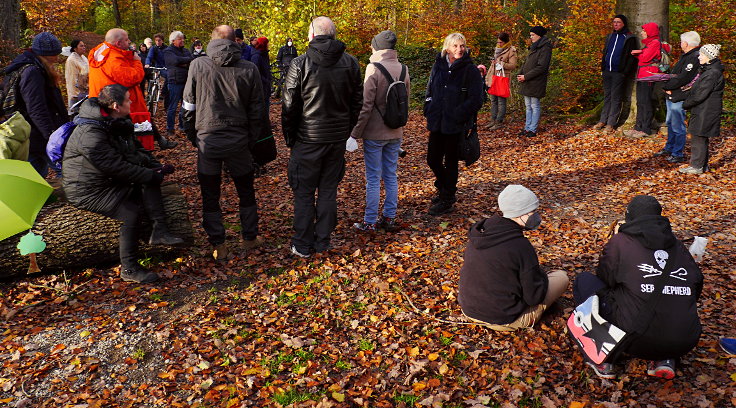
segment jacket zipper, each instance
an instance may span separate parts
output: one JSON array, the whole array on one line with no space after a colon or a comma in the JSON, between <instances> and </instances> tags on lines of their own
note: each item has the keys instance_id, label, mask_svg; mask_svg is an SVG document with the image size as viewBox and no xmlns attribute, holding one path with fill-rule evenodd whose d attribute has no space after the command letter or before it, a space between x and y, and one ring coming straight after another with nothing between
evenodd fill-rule
<instances>
[{"instance_id":1,"label":"jacket zipper","mask_svg":"<svg viewBox=\"0 0 736 408\"><path fill-rule=\"evenodd\" d=\"M609 59L609 72L612 72L612 59L615 52L615 48L617 44L618 40L618 34L615 34L615 39L614 46L611 52L611 55Z\"/></svg>"}]
</instances>

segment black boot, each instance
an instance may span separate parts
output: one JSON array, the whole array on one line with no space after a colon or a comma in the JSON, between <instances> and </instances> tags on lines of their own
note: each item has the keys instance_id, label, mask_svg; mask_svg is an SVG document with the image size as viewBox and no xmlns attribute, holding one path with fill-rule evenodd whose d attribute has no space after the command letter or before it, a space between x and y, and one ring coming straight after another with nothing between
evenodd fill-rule
<instances>
[{"instance_id":1,"label":"black boot","mask_svg":"<svg viewBox=\"0 0 736 408\"><path fill-rule=\"evenodd\" d=\"M170 149L176 147L179 143L176 141L166 139L163 135L159 134L157 140L159 147L162 150Z\"/></svg>"},{"instance_id":2,"label":"black boot","mask_svg":"<svg viewBox=\"0 0 736 408\"><path fill-rule=\"evenodd\" d=\"M161 190L159 185L148 184L143 186L143 203L147 214L154 224L151 235L148 241L150 245L176 245L184 243L184 240L174 235L169 232L163 207Z\"/></svg>"},{"instance_id":3,"label":"black boot","mask_svg":"<svg viewBox=\"0 0 736 408\"><path fill-rule=\"evenodd\" d=\"M122 226L120 230L119 248L121 264L121 279L128 282L149 283L158 280L158 274L141 267L137 262L137 228L129 226Z\"/></svg>"},{"instance_id":4,"label":"black boot","mask_svg":"<svg viewBox=\"0 0 736 408\"><path fill-rule=\"evenodd\" d=\"M166 226L165 221L154 221L154 225L149 241L149 245L178 245L184 243L183 239L172 234L168 231L168 227Z\"/></svg>"},{"instance_id":5,"label":"black boot","mask_svg":"<svg viewBox=\"0 0 736 408\"><path fill-rule=\"evenodd\" d=\"M452 211L454 202L450 200L442 199L431 207L429 210L429 214L434 216L443 214L448 213Z\"/></svg>"}]
</instances>

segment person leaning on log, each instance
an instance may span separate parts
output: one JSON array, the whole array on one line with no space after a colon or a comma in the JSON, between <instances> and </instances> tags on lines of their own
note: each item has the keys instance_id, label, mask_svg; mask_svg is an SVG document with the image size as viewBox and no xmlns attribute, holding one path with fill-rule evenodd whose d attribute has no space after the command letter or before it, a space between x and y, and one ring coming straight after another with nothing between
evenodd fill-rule
<instances>
[{"instance_id":1,"label":"person leaning on log","mask_svg":"<svg viewBox=\"0 0 736 408\"><path fill-rule=\"evenodd\" d=\"M149 244L177 245L185 242L169 232L162 203L161 184L165 175L174 171L171 165L162 165L147 151L140 144L134 136L134 126L129 116L131 104L130 93L126 87L118 84L104 86L97 97L90 98L81 106L78 124L69 139L64 153L63 164L64 173L63 186L68 200L76 207L104 215L121 221L119 244L122 279L130 282L149 283L158 279L158 274L141 267L137 262L138 221L143 209L153 222L153 231L149 239Z\"/></svg>"}]
</instances>

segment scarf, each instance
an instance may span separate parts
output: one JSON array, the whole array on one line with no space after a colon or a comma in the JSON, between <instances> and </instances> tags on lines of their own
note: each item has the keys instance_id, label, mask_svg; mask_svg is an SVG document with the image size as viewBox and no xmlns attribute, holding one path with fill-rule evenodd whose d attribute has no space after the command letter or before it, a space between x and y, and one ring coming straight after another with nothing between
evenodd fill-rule
<instances>
[{"instance_id":1,"label":"scarf","mask_svg":"<svg viewBox=\"0 0 736 408\"><path fill-rule=\"evenodd\" d=\"M496 47L495 50L494 55L494 59L499 59L499 57L509 50L510 45L510 41L509 43L507 43L502 47Z\"/></svg>"}]
</instances>

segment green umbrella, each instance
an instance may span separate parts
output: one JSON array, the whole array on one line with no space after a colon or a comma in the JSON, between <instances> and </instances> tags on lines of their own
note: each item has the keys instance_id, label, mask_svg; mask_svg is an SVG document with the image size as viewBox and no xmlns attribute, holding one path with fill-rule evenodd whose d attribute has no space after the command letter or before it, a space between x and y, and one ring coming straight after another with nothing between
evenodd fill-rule
<instances>
[{"instance_id":1,"label":"green umbrella","mask_svg":"<svg viewBox=\"0 0 736 408\"><path fill-rule=\"evenodd\" d=\"M53 189L37 172L28 162L8 159L1 159L0 164L0 241L29 229L33 226L37 215L51 193Z\"/></svg>"}]
</instances>

